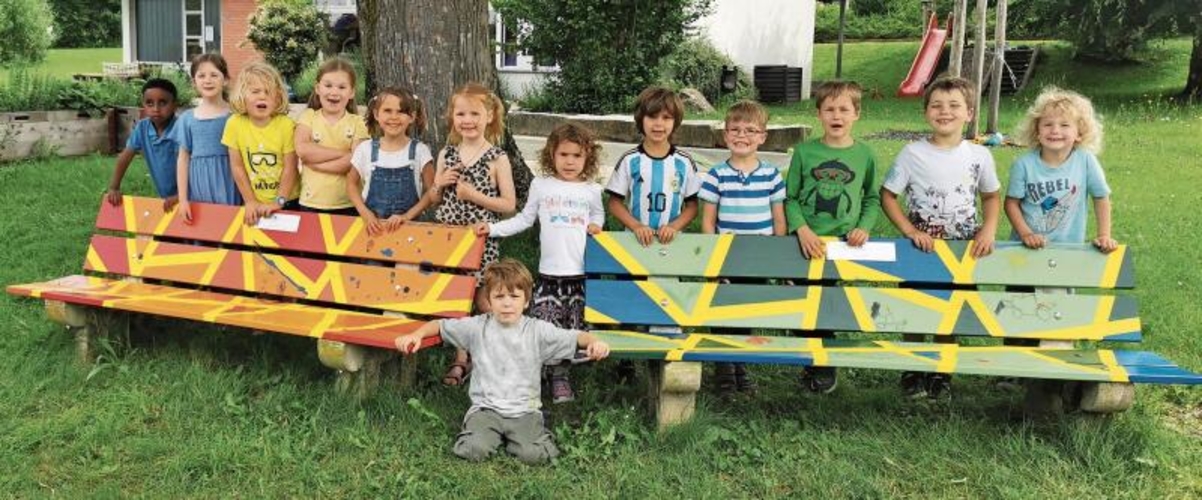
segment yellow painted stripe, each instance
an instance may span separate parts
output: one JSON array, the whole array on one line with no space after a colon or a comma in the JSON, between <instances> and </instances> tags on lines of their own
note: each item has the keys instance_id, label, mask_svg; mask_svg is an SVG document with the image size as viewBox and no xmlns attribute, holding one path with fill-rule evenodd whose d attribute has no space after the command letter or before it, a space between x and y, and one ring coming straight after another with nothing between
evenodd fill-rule
<instances>
[{"instance_id":1,"label":"yellow painted stripe","mask_svg":"<svg viewBox=\"0 0 1202 500\"><path fill-rule=\"evenodd\" d=\"M722 234L717 237L708 263L705 268L703 276L712 278L719 276L723 265L729 253L730 248L733 243L734 234Z\"/></svg>"},{"instance_id":2,"label":"yellow painted stripe","mask_svg":"<svg viewBox=\"0 0 1202 500\"><path fill-rule=\"evenodd\" d=\"M86 256L86 261L91 269L100 272L108 272L108 270L95 248L89 245Z\"/></svg>"},{"instance_id":3,"label":"yellow painted stripe","mask_svg":"<svg viewBox=\"0 0 1202 500\"><path fill-rule=\"evenodd\" d=\"M1138 332L1141 326L1139 318L1131 318L1122 320L1112 321L1059 329L1050 329L1027 332L1021 334L1011 335L1012 337L1045 339L1052 340L1101 340L1108 336L1128 332Z\"/></svg>"},{"instance_id":4,"label":"yellow painted stripe","mask_svg":"<svg viewBox=\"0 0 1202 500\"><path fill-rule=\"evenodd\" d=\"M944 264L953 278L953 283L960 284L971 284L973 281L973 272L977 261L971 255L971 250L974 243L970 241L966 249L963 260L956 257L952 252L947 242L942 240L934 240L934 251Z\"/></svg>"},{"instance_id":5,"label":"yellow painted stripe","mask_svg":"<svg viewBox=\"0 0 1202 500\"><path fill-rule=\"evenodd\" d=\"M980 295L975 293L965 293L964 296L968 306L975 311L979 321L985 328L988 334L992 337L1002 337L1006 336L1005 330L997 318L990 309L984 302Z\"/></svg>"},{"instance_id":6,"label":"yellow painted stripe","mask_svg":"<svg viewBox=\"0 0 1202 500\"><path fill-rule=\"evenodd\" d=\"M888 282L893 283L904 281L900 278L848 260L838 260L833 262L837 272L841 280L856 281Z\"/></svg>"},{"instance_id":7,"label":"yellow painted stripe","mask_svg":"<svg viewBox=\"0 0 1202 500\"><path fill-rule=\"evenodd\" d=\"M449 311L454 311L465 312L470 311L472 303L471 299L460 299L456 300L428 301L401 303L378 304L370 305L371 307L414 314L434 314Z\"/></svg>"},{"instance_id":8,"label":"yellow painted stripe","mask_svg":"<svg viewBox=\"0 0 1202 500\"><path fill-rule=\"evenodd\" d=\"M200 264L210 264L219 263L229 251L222 249L211 249L203 247L196 247L195 251L163 255L156 255L149 245L146 250L142 252L142 269L156 267L176 267Z\"/></svg>"},{"instance_id":9,"label":"yellow painted stripe","mask_svg":"<svg viewBox=\"0 0 1202 500\"><path fill-rule=\"evenodd\" d=\"M1126 245L1120 245L1117 249L1108 255L1106 263L1099 286L1105 288L1111 288L1115 287L1122 265L1123 260L1127 247Z\"/></svg>"},{"instance_id":10,"label":"yellow painted stripe","mask_svg":"<svg viewBox=\"0 0 1202 500\"><path fill-rule=\"evenodd\" d=\"M802 314L803 325L808 316L814 316L808 312L811 302L809 298L722 306L710 308L704 316L698 315L696 323L692 323L683 326L698 326L720 320L725 320L755 318L773 316L781 316Z\"/></svg>"},{"instance_id":11,"label":"yellow painted stripe","mask_svg":"<svg viewBox=\"0 0 1202 500\"><path fill-rule=\"evenodd\" d=\"M473 247L478 238L473 231L464 231L465 234L460 241L458 245L449 256L447 261L449 266L458 267L462 266L464 257ZM356 226L351 229L353 230L362 226L361 219L357 219Z\"/></svg>"},{"instance_id":12,"label":"yellow painted stripe","mask_svg":"<svg viewBox=\"0 0 1202 500\"><path fill-rule=\"evenodd\" d=\"M813 359L814 366L828 366L829 362L829 354L827 349L823 345L823 339L819 338L812 338L807 339L806 346L810 353Z\"/></svg>"},{"instance_id":13,"label":"yellow painted stripe","mask_svg":"<svg viewBox=\"0 0 1202 500\"><path fill-rule=\"evenodd\" d=\"M928 351L932 350L929 346L925 349L920 349L904 348L892 342L886 341L876 341L875 344L885 351L891 353L921 361L925 363L938 366L938 362L933 359L916 354L916 352ZM935 349L942 350L943 346L936 346ZM864 351L868 353L873 351Z\"/></svg>"},{"instance_id":14,"label":"yellow painted stripe","mask_svg":"<svg viewBox=\"0 0 1202 500\"><path fill-rule=\"evenodd\" d=\"M446 274L444 273L439 275L427 293L425 298L432 300L438 300L442 295L451 282L455 275Z\"/></svg>"},{"instance_id":15,"label":"yellow painted stripe","mask_svg":"<svg viewBox=\"0 0 1202 500\"><path fill-rule=\"evenodd\" d=\"M952 332L954 328L959 315L960 309L967 303L966 292L962 291L952 291L950 299L945 307L941 309L942 317L940 322L936 329L936 334L948 334Z\"/></svg>"},{"instance_id":16,"label":"yellow painted stripe","mask_svg":"<svg viewBox=\"0 0 1202 500\"><path fill-rule=\"evenodd\" d=\"M918 290L902 288L872 288L874 292L880 293L936 312L945 313L952 309L953 299L944 300Z\"/></svg>"},{"instance_id":17,"label":"yellow painted stripe","mask_svg":"<svg viewBox=\"0 0 1202 500\"><path fill-rule=\"evenodd\" d=\"M682 360L684 354L688 351L693 350L702 339L703 336L699 335L691 335L687 338L686 338L679 348L667 352L665 356L665 361L678 361Z\"/></svg>"},{"instance_id":18,"label":"yellow painted stripe","mask_svg":"<svg viewBox=\"0 0 1202 500\"><path fill-rule=\"evenodd\" d=\"M1092 366L1067 362L1063 360L1047 355L1040 351L1033 348L1014 348L1024 352L1030 356L1054 365L1085 373L1094 374L1111 375L1111 371L1103 368L1096 368Z\"/></svg>"},{"instance_id":19,"label":"yellow painted stripe","mask_svg":"<svg viewBox=\"0 0 1202 500\"><path fill-rule=\"evenodd\" d=\"M137 231L136 207L135 206L134 197L128 196L123 196L122 205L126 232L136 233Z\"/></svg>"},{"instance_id":20,"label":"yellow painted stripe","mask_svg":"<svg viewBox=\"0 0 1202 500\"><path fill-rule=\"evenodd\" d=\"M243 269L243 281L244 279L243 288L246 291L255 291L254 253L248 252L244 252L241 254Z\"/></svg>"},{"instance_id":21,"label":"yellow painted stripe","mask_svg":"<svg viewBox=\"0 0 1202 500\"><path fill-rule=\"evenodd\" d=\"M666 346L677 347L683 345L683 340L665 337L660 335L656 335L647 333L623 330L601 330L590 332L596 334L611 335L630 338L638 340L649 341L666 344Z\"/></svg>"},{"instance_id":22,"label":"yellow painted stripe","mask_svg":"<svg viewBox=\"0 0 1202 500\"><path fill-rule=\"evenodd\" d=\"M861 331L868 332L876 332L875 323L859 288L851 287L846 287L844 290L854 316Z\"/></svg>"},{"instance_id":23,"label":"yellow painted stripe","mask_svg":"<svg viewBox=\"0 0 1202 500\"><path fill-rule=\"evenodd\" d=\"M824 259L809 259L808 265L807 278L812 281L822 280L823 276L823 271L826 260Z\"/></svg>"},{"instance_id":24,"label":"yellow painted stripe","mask_svg":"<svg viewBox=\"0 0 1202 500\"><path fill-rule=\"evenodd\" d=\"M648 276L649 272L635 259L608 233L603 232L593 236L596 242L609 253L612 258L626 269L628 273L637 276Z\"/></svg>"},{"instance_id":25,"label":"yellow painted stripe","mask_svg":"<svg viewBox=\"0 0 1202 500\"><path fill-rule=\"evenodd\" d=\"M1113 310L1116 300L1116 296L1099 296L1093 321L1094 324L1103 324L1108 322Z\"/></svg>"},{"instance_id":26,"label":"yellow painted stripe","mask_svg":"<svg viewBox=\"0 0 1202 500\"><path fill-rule=\"evenodd\" d=\"M208 322L215 322L217 318L236 307L240 306L243 302L244 298L240 296L234 296L234 297L219 307L204 313L200 316L202 320Z\"/></svg>"},{"instance_id":27,"label":"yellow painted stripe","mask_svg":"<svg viewBox=\"0 0 1202 500\"><path fill-rule=\"evenodd\" d=\"M936 367L936 371L940 373L954 373L958 360L958 351L960 346L956 344L945 344L940 351L940 359Z\"/></svg>"},{"instance_id":28,"label":"yellow painted stripe","mask_svg":"<svg viewBox=\"0 0 1202 500\"><path fill-rule=\"evenodd\" d=\"M692 324L690 315L681 309L680 307L659 285L652 281L635 281L636 285L642 290L645 295L678 325L688 325Z\"/></svg>"},{"instance_id":29,"label":"yellow painted stripe","mask_svg":"<svg viewBox=\"0 0 1202 500\"><path fill-rule=\"evenodd\" d=\"M331 216L327 214L319 214L319 224L322 234L324 246L327 252L336 255L345 255L351 245L356 239L365 226L362 218L356 218L343 236L341 240L335 236Z\"/></svg>"},{"instance_id":30,"label":"yellow painted stripe","mask_svg":"<svg viewBox=\"0 0 1202 500\"><path fill-rule=\"evenodd\" d=\"M238 235L238 231L246 227L244 222L245 208L239 208L226 231L223 235L221 241L228 243L238 243L239 241L234 238ZM244 232L241 240L244 242L247 238Z\"/></svg>"},{"instance_id":31,"label":"yellow painted stripe","mask_svg":"<svg viewBox=\"0 0 1202 500\"><path fill-rule=\"evenodd\" d=\"M1098 350L1098 356L1101 362L1110 372L1111 381L1116 382L1129 382L1129 377L1124 367L1119 364L1113 351L1111 350Z\"/></svg>"},{"instance_id":32,"label":"yellow painted stripe","mask_svg":"<svg viewBox=\"0 0 1202 500\"><path fill-rule=\"evenodd\" d=\"M600 324L619 324L620 322L602 313L591 307L586 306L585 313L585 320L587 323Z\"/></svg>"},{"instance_id":33,"label":"yellow painted stripe","mask_svg":"<svg viewBox=\"0 0 1202 500\"><path fill-rule=\"evenodd\" d=\"M309 337L319 338L323 337L327 329L335 322L339 315L338 311L327 311L322 314L322 319L315 324L307 333Z\"/></svg>"},{"instance_id":34,"label":"yellow painted stripe","mask_svg":"<svg viewBox=\"0 0 1202 500\"><path fill-rule=\"evenodd\" d=\"M206 286L210 285L216 273L221 267L228 255L229 251L224 249L222 249L217 252L217 256L213 260L208 268L202 276L200 280L200 285Z\"/></svg>"},{"instance_id":35,"label":"yellow painted stripe","mask_svg":"<svg viewBox=\"0 0 1202 500\"><path fill-rule=\"evenodd\" d=\"M802 319L802 328L806 330L814 330L817 324L821 300L822 290L822 286L808 286L806 305L801 311L804 315Z\"/></svg>"},{"instance_id":36,"label":"yellow painted stripe","mask_svg":"<svg viewBox=\"0 0 1202 500\"><path fill-rule=\"evenodd\" d=\"M718 283L703 283L692 307L692 316L696 319L705 319L709 317L712 302L718 288Z\"/></svg>"}]
</instances>

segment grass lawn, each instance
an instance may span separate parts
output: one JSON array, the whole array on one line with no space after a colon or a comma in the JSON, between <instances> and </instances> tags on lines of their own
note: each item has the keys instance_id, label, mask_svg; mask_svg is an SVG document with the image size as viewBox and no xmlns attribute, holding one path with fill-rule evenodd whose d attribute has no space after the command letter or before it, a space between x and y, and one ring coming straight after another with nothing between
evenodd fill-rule
<instances>
[{"instance_id":1,"label":"grass lawn","mask_svg":"<svg viewBox=\"0 0 1202 500\"><path fill-rule=\"evenodd\" d=\"M101 73L103 62L122 62L121 47L113 48L57 49L50 50L45 61L37 66L34 71L50 76L70 79L75 73ZM0 68L0 80L6 79L8 70Z\"/></svg>"},{"instance_id":2,"label":"grass lawn","mask_svg":"<svg viewBox=\"0 0 1202 500\"><path fill-rule=\"evenodd\" d=\"M894 372L845 369L836 394L818 398L798 391L795 369L756 367L761 393L757 397L725 403L704 388L695 422L663 435L655 433L643 405L643 386L612 386L613 362L576 371L578 402L555 410L554 431L564 456L555 466L530 468L508 458L468 465L448 451L468 402L465 393L435 383L446 363L443 351L425 358L421 386L409 395L390 387L361 404L333 394L331 373L318 363L311 340L272 335L256 336L174 321L141 322L155 330L127 354L104 356L94 368L75 365L71 336L44 318L40 303L3 296L0 301L5 334L0 337L0 490L14 497L77 496L224 497L527 497L574 496L797 497L1072 498L1081 497L1202 498L1202 390L1141 385L1134 409L1110 418L1073 416L1051 423L1023 422L1017 415L1022 397L996 391L989 378L957 377L953 403L935 410L900 401ZM1153 64L1116 69L1071 64L1064 46L1051 46L1028 93L1006 100L1001 122L1008 131L1041 83L1056 82L1096 96L1106 123L1106 151L1100 156L1114 192L1115 237L1133 246L1146 349L1162 353L1194 371L1202 370L1201 253L1194 241L1202 180L1202 107L1175 108L1156 98L1183 85L1188 43L1172 42L1162 48ZM79 272L99 200L114 159L95 156L0 166L0 235L0 284L31 282ZM849 44L844 69L886 97L866 100L857 134L924 129L917 101L890 97L915 52L915 43ZM127 193L152 193L145 166L135 165L127 179ZM532 238L506 241L505 252L535 263ZM809 105L774 111L777 120L815 123ZM883 140L871 143L886 164L904 142ZM995 155L1002 180L1018 149L997 149ZM834 48L818 49L818 78L826 78Z\"/></svg>"}]
</instances>

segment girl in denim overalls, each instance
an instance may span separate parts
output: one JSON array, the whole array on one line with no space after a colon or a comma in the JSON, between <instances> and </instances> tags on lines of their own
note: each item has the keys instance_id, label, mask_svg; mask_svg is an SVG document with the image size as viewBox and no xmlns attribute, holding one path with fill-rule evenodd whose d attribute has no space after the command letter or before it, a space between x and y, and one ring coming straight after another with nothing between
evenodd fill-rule
<instances>
[{"instance_id":1,"label":"girl in denim overalls","mask_svg":"<svg viewBox=\"0 0 1202 500\"><path fill-rule=\"evenodd\" d=\"M369 234L374 235L394 230L406 222L419 216L430 202L423 194L425 189L433 185L434 175L433 157L428 147L416 138L425 127L425 115L419 100L409 90L393 87L381 89L369 102L367 125L373 139L360 144L355 150L351 162L353 167L348 173L348 195L360 216L365 220Z\"/></svg>"}]
</instances>

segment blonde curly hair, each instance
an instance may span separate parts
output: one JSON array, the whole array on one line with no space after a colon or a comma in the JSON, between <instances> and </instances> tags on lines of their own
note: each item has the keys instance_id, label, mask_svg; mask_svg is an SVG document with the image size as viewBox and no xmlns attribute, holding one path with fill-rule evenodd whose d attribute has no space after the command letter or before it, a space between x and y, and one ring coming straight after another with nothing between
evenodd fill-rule
<instances>
[{"instance_id":1,"label":"blonde curly hair","mask_svg":"<svg viewBox=\"0 0 1202 500\"><path fill-rule=\"evenodd\" d=\"M261 61L256 61L246 66L239 72L230 93L229 103L234 112L240 114L246 114L248 95L252 86L260 85L277 101L271 115L286 115L289 111L284 82L278 71L268 63Z\"/></svg>"},{"instance_id":2,"label":"blonde curly hair","mask_svg":"<svg viewBox=\"0 0 1202 500\"><path fill-rule=\"evenodd\" d=\"M1079 133L1078 146L1094 154L1099 154L1102 148L1103 126L1090 100L1079 93L1052 86L1044 88L1027 111L1015 134L1016 140L1022 144L1034 148L1039 147L1039 124L1040 120L1051 115L1061 114L1076 123Z\"/></svg>"}]
</instances>

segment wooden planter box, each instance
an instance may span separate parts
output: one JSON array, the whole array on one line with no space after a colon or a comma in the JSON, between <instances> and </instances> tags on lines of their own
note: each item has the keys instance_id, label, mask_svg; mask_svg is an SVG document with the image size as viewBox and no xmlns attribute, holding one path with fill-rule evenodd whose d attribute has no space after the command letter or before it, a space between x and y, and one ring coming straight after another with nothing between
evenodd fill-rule
<instances>
[{"instance_id":1,"label":"wooden planter box","mask_svg":"<svg viewBox=\"0 0 1202 500\"><path fill-rule=\"evenodd\" d=\"M97 152L111 154L121 150L128 135L139 115L139 108L115 108L97 116L92 116L87 113L67 110L57 111L35 111L0 113L0 161L6 161L22 159L36 153L51 152L59 156L73 156L89 154Z\"/></svg>"}]
</instances>

